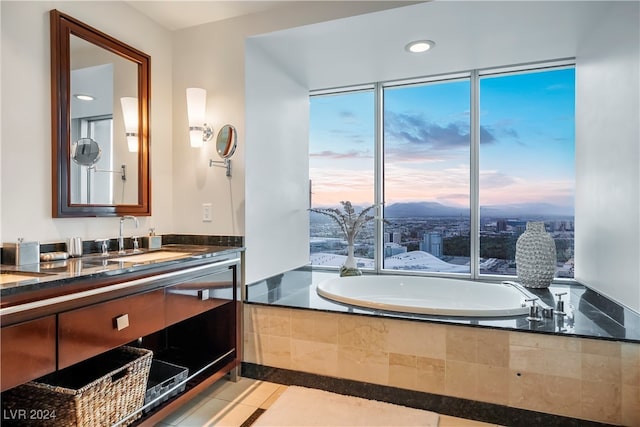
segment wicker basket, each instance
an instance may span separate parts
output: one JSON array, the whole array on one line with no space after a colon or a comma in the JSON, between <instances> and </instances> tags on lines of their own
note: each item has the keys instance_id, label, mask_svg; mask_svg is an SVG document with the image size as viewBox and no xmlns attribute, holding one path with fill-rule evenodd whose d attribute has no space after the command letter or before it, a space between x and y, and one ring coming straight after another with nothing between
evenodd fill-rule
<instances>
[{"instance_id":1,"label":"wicker basket","mask_svg":"<svg viewBox=\"0 0 640 427\"><path fill-rule=\"evenodd\" d=\"M3 425L15 425L61 427L72 426L84 427L103 426L112 426L142 407L144 403L146 387L153 354L150 350L124 346L108 352L7 391L3 395ZM127 426L140 417L141 412L118 425Z\"/></svg>"}]
</instances>

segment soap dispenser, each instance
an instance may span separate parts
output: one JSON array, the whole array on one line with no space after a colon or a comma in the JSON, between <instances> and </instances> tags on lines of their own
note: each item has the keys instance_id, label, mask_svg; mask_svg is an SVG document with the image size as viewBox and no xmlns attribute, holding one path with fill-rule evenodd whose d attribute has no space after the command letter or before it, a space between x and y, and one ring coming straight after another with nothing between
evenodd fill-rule
<instances>
[{"instance_id":1,"label":"soap dispenser","mask_svg":"<svg viewBox=\"0 0 640 427\"><path fill-rule=\"evenodd\" d=\"M161 248L162 244L162 237L160 236L155 234L155 229L153 228L149 228L149 235L143 238L145 242L145 246L149 249L157 249Z\"/></svg>"}]
</instances>

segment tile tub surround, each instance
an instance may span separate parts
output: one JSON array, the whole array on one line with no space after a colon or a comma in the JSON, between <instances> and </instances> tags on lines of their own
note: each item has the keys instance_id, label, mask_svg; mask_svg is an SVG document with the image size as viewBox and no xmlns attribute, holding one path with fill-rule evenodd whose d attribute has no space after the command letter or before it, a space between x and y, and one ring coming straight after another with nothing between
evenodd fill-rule
<instances>
[{"instance_id":1,"label":"tile tub surround","mask_svg":"<svg viewBox=\"0 0 640 427\"><path fill-rule=\"evenodd\" d=\"M612 341L425 322L402 319L251 304L244 304L244 362L271 367L428 393L614 425L640 426L640 343Z\"/></svg>"}]
</instances>

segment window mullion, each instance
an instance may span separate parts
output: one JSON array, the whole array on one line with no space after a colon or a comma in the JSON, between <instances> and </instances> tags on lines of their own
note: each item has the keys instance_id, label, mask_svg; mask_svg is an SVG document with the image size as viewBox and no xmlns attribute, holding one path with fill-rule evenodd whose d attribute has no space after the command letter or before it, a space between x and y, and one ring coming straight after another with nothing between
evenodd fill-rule
<instances>
[{"instance_id":1,"label":"window mullion","mask_svg":"<svg viewBox=\"0 0 640 427\"><path fill-rule=\"evenodd\" d=\"M479 195L479 147L480 143L479 112L479 80L478 71L474 70L471 74L470 114L471 136L470 159L470 271L472 280L478 279L480 275L480 218Z\"/></svg>"},{"instance_id":2,"label":"window mullion","mask_svg":"<svg viewBox=\"0 0 640 427\"><path fill-rule=\"evenodd\" d=\"M375 167L374 176L374 200L377 205L375 212L377 218L383 218L384 188L384 159L383 150L384 128L383 88L382 84L377 83L374 90L375 114L374 124L375 128L374 141L375 148L374 155L374 163ZM375 221L374 246L374 268L377 275L381 272L383 267L384 247L384 225L382 220Z\"/></svg>"}]
</instances>

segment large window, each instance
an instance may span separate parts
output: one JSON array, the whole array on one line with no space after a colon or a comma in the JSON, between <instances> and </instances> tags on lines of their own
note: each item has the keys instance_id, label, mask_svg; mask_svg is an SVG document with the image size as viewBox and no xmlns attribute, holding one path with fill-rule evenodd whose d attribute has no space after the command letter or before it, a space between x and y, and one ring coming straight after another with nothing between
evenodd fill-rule
<instances>
[{"instance_id":1,"label":"large window","mask_svg":"<svg viewBox=\"0 0 640 427\"><path fill-rule=\"evenodd\" d=\"M464 273L470 273L470 171L469 167L471 140L470 107L470 79L465 79L396 86L385 86L384 91L384 216L388 221L384 227L383 247L384 251L384 268L388 269Z\"/></svg>"},{"instance_id":2,"label":"large window","mask_svg":"<svg viewBox=\"0 0 640 427\"><path fill-rule=\"evenodd\" d=\"M479 83L480 126L484 131L480 132L479 179L480 226L480 274L515 275L515 247L517 238L524 230L527 221L543 221L555 240L558 263L556 277L573 277L574 199L574 100L575 96L574 67L568 68L524 73L487 75L481 77Z\"/></svg>"},{"instance_id":3,"label":"large window","mask_svg":"<svg viewBox=\"0 0 640 427\"><path fill-rule=\"evenodd\" d=\"M350 201L359 210L374 203L374 189L375 115L374 91L370 89L335 94L312 96L310 100L310 125L309 170L311 198L311 208L340 207L340 201ZM329 217L315 213L310 213L310 241L311 265L337 267L343 264L347 254L347 243L338 225ZM354 254L360 268L374 268L374 224L370 223L358 236L355 242Z\"/></svg>"},{"instance_id":4,"label":"large window","mask_svg":"<svg viewBox=\"0 0 640 427\"><path fill-rule=\"evenodd\" d=\"M543 221L556 242L558 260L556 277L573 278L574 134L574 66L551 67L545 64L533 69L478 70L464 75L402 83L379 83L373 89L311 96L310 173L312 184L312 207L338 207L340 201L349 200L361 207L383 202L385 223L378 229L373 223L361 234L356 246L356 257L361 268L401 270L442 274L460 274L474 278L484 275L515 275L515 245L528 220ZM313 265L339 267L345 259L346 244L331 219L311 214L311 261Z\"/></svg>"}]
</instances>

